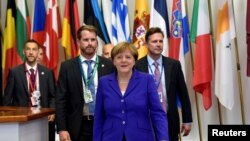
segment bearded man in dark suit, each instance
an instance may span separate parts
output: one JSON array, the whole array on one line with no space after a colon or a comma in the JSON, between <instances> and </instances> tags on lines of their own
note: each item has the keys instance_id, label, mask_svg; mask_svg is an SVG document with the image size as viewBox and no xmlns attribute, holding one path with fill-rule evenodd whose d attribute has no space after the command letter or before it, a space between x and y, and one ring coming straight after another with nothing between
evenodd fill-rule
<instances>
[{"instance_id":1,"label":"bearded man in dark suit","mask_svg":"<svg viewBox=\"0 0 250 141\"><path fill-rule=\"evenodd\" d=\"M97 38L97 31L95 27L88 25L84 25L79 28L77 32L77 43L80 49L80 55L76 57L66 61L61 64L57 88L56 99L56 106L57 126L59 137L61 141L92 141L95 103L95 97L97 88L98 80L100 77L113 72L114 67L111 61L107 59L96 54L97 50L98 43Z\"/></svg>"},{"instance_id":2,"label":"bearded man in dark suit","mask_svg":"<svg viewBox=\"0 0 250 141\"><path fill-rule=\"evenodd\" d=\"M8 106L13 106L34 107L38 107L55 108L55 80L52 71L45 67L37 63L38 52L40 47L38 43L34 40L30 39L25 42L25 46L23 51L25 57L25 61L24 63L13 68L9 70L9 73L6 87L4 92L4 96L3 105ZM49 135L50 141L55 141L55 122L54 124L55 115L48 116L49 126L49 130L50 134Z\"/></svg>"}]
</instances>

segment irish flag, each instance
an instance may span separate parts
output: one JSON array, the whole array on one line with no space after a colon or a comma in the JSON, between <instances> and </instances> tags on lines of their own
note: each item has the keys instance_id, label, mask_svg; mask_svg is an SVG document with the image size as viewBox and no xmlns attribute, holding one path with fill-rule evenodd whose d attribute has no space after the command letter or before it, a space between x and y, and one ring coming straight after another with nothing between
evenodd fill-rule
<instances>
[{"instance_id":1,"label":"irish flag","mask_svg":"<svg viewBox=\"0 0 250 141\"><path fill-rule=\"evenodd\" d=\"M207 0L195 0L194 3L192 19L191 31L190 40L196 44L195 53L194 66L193 87L194 90L202 94L203 100L203 105L206 111L210 108L212 104L211 93L212 69L211 58L211 46L209 18L208 4Z\"/></svg>"},{"instance_id":2,"label":"irish flag","mask_svg":"<svg viewBox=\"0 0 250 141\"><path fill-rule=\"evenodd\" d=\"M216 59L215 80L215 94L218 98L221 104L225 107L229 109L232 109L234 104L234 81L233 65L232 50L234 50L234 48L232 48L231 41L236 37L235 33L234 14L233 16L232 0L218 0L218 11L217 22L216 43Z\"/></svg>"}]
</instances>

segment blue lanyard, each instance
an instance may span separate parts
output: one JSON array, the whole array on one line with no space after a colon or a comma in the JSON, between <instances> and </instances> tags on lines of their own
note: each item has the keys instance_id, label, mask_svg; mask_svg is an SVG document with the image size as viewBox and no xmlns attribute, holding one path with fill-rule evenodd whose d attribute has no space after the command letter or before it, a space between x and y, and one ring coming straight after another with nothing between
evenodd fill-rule
<instances>
[{"instance_id":1,"label":"blue lanyard","mask_svg":"<svg viewBox=\"0 0 250 141\"><path fill-rule=\"evenodd\" d=\"M97 71L98 64L99 62L98 57L96 57L96 62L94 66L94 69L92 71L90 76L87 77L89 78L85 77L84 72L82 65L82 63L80 58L79 56L78 61L80 66L81 76L82 74L82 79L83 79L86 86L87 88L88 86L90 81L93 80L95 75Z\"/></svg>"},{"instance_id":2,"label":"blue lanyard","mask_svg":"<svg viewBox=\"0 0 250 141\"><path fill-rule=\"evenodd\" d=\"M153 75L156 86L158 88L161 82L162 74L163 70L163 66L162 65L161 70L159 82L156 81L156 78L153 71L152 70L151 65L148 65L150 69L151 74ZM155 67L155 69L156 69L156 68Z\"/></svg>"}]
</instances>

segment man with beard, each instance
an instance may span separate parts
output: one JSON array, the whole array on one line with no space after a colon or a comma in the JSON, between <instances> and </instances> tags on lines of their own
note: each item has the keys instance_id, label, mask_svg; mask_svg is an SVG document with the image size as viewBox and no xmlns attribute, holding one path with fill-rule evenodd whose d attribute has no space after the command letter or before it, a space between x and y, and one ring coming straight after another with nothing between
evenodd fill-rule
<instances>
[{"instance_id":1,"label":"man with beard","mask_svg":"<svg viewBox=\"0 0 250 141\"><path fill-rule=\"evenodd\" d=\"M100 77L113 72L114 67L111 61L96 54L98 45L97 36L97 31L95 27L88 25L84 25L79 28L77 32L77 43L80 49L80 55L76 57L66 61L61 64L59 75L57 88L56 105L57 128L59 135L60 141L92 141L93 128L93 124L95 105L95 100L98 80Z\"/></svg>"},{"instance_id":2,"label":"man with beard","mask_svg":"<svg viewBox=\"0 0 250 141\"><path fill-rule=\"evenodd\" d=\"M30 107L55 108L55 80L52 71L45 67L37 63L37 59L39 50L39 44L34 40L30 39L25 42L24 48L23 52L25 57L25 61L24 63L13 68L9 70L8 81L4 93L4 99L3 104L6 106L13 106ZM55 115L48 116L50 135L49 133L50 141L55 141L55 127L54 123Z\"/></svg>"}]
</instances>

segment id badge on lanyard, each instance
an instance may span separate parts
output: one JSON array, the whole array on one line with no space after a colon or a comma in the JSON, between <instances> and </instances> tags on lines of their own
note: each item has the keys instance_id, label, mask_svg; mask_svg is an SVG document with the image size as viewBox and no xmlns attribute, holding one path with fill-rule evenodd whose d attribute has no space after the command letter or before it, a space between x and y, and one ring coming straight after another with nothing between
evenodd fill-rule
<instances>
[{"instance_id":1,"label":"id badge on lanyard","mask_svg":"<svg viewBox=\"0 0 250 141\"><path fill-rule=\"evenodd\" d=\"M31 76L32 75L28 72L27 71L27 75L29 82L29 87L30 95L30 99L32 107L40 107L41 105L41 101L40 103L41 98L41 94L39 90L37 90L37 88L36 83L37 85L37 80L38 70L36 70L35 75L35 82L32 83Z\"/></svg>"},{"instance_id":2,"label":"id badge on lanyard","mask_svg":"<svg viewBox=\"0 0 250 141\"><path fill-rule=\"evenodd\" d=\"M84 90L84 94L82 95L84 95L84 99L85 103L89 103L93 102L93 97L91 92L88 86L89 84L90 79L94 79L94 77L97 71L97 67L98 67L97 65L99 61L97 57L96 59L96 63L93 70L93 74L91 78L87 79L88 78L84 76L83 70L80 58L79 59L80 70L81 72L82 78L85 84Z\"/></svg>"},{"instance_id":3,"label":"id badge on lanyard","mask_svg":"<svg viewBox=\"0 0 250 141\"><path fill-rule=\"evenodd\" d=\"M85 103L88 103L93 102L93 98L90 90L86 87L85 88L84 93L84 97Z\"/></svg>"},{"instance_id":4,"label":"id badge on lanyard","mask_svg":"<svg viewBox=\"0 0 250 141\"><path fill-rule=\"evenodd\" d=\"M40 102L41 104L41 95L40 91L36 90L35 89L32 93L30 98L32 106L40 107L41 106Z\"/></svg>"}]
</instances>

